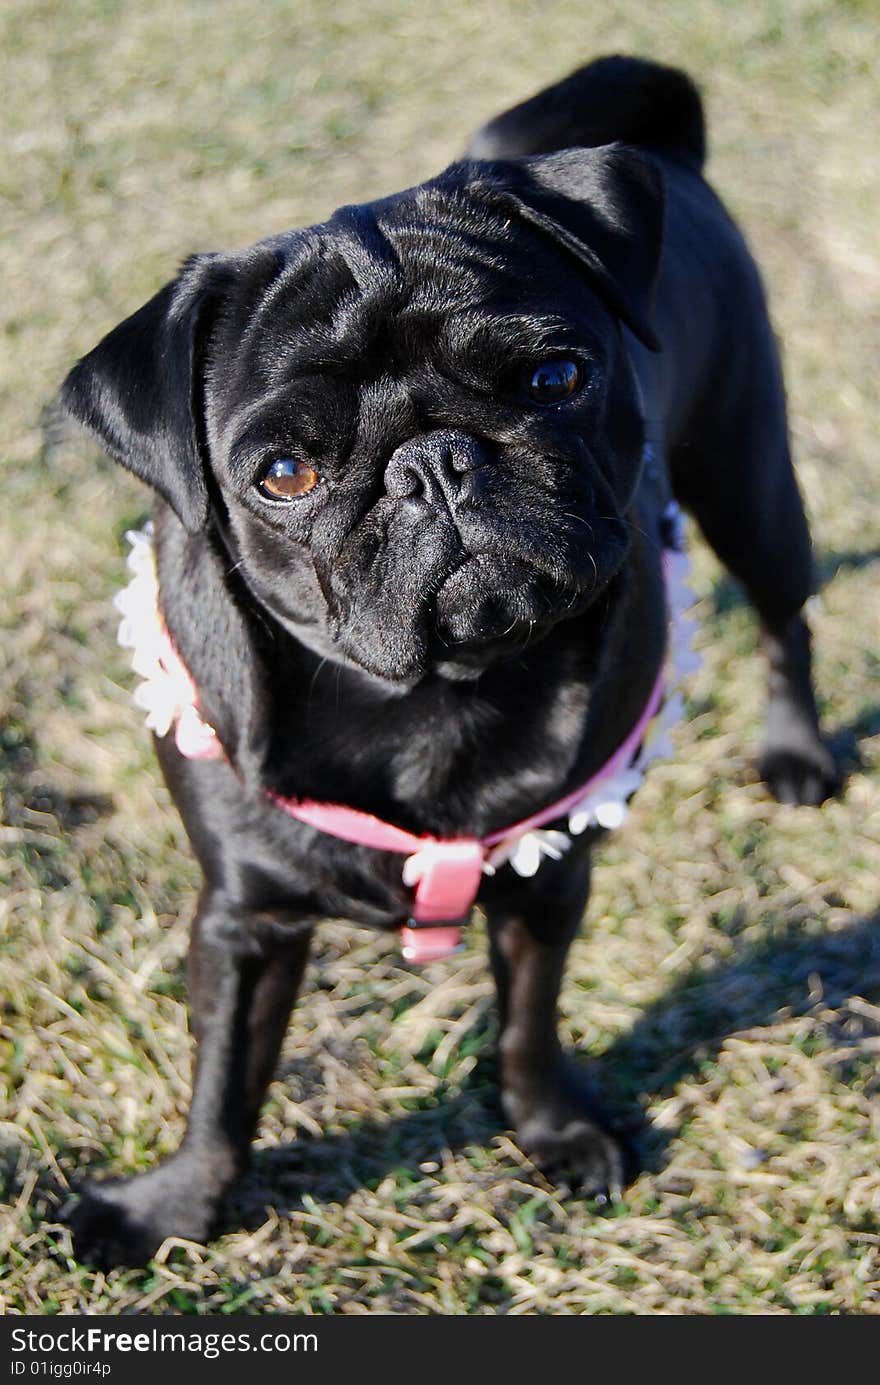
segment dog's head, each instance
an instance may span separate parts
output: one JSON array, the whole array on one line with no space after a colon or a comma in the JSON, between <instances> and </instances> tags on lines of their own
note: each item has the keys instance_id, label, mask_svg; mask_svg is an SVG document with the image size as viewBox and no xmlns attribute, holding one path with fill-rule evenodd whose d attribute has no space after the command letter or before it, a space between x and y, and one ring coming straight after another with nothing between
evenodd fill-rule
<instances>
[{"instance_id":1,"label":"dog's head","mask_svg":"<svg viewBox=\"0 0 880 1385\"><path fill-rule=\"evenodd\" d=\"M662 186L654 163L632 149L612 146L507 162L459 163L428 184L379 202L341 210L326 224L269 240L239 254L194 257L175 280L74 367L62 391L68 409L96 432L110 453L163 495L191 533L213 524L224 533L245 582L259 603L310 648L392 682L408 685L434 670L453 677L471 677L492 660L586 608L619 569L628 547L624 516L638 473L642 424L636 385L620 324L655 348L649 322L662 236Z\"/></svg>"}]
</instances>

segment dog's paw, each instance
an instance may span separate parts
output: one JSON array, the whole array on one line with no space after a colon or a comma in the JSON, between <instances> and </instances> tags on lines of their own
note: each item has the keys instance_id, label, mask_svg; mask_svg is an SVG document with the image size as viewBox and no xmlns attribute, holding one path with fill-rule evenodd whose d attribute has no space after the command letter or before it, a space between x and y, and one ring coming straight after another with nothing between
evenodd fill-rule
<instances>
[{"instance_id":1,"label":"dog's paw","mask_svg":"<svg viewBox=\"0 0 880 1385\"><path fill-rule=\"evenodd\" d=\"M622 1143L583 1112L572 1110L563 1112L551 1108L529 1118L517 1128L516 1137L520 1147L544 1173L554 1181L577 1190L589 1197L601 1202L620 1197L627 1180L628 1154Z\"/></svg>"},{"instance_id":2,"label":"dog's paw","mask_svg":"<svg viewBox=\"0 0 880 1385\"><path fill-rule=\"evenodd\" d=\"M173 1185L163 1168L129 1179L87 1183L61 1210L60 1217L70 1228L75 1259L105 1271L117 1266L140 1267L146 1264L169 1236L203 1242L209 1237L214 1217L214 1208L197 1195L192 1197Z\"/></svg>"},{"instance_id":3,"label":"dog's paw","mask_svg":"<svg viewBox=\"0 0 880 1385\"><path fill-rule=\"evenodd\" d=\"M841 778L837 764L829 749L820 741L816 740L805 746L766 745L759 762L759 772L777 800L785 804L815 806L834 796L840 788Z\"/></svg>"},{"instance_id":4,"label":"dog's paw","mask_svg":"<svg viewBox=\"0 0 880 1385\"><path fill-rule=\"evenodd\" d=\"M518 1095L509 1089L502 1093L502 1105L513 1123L518 1145L546 1175L559 1185L600 1201L620 1196L634 1169L634 1160L630 1148L609 1131L583 1072L576 1063L565 1057L556 1070L542 1075L541 1083Z\"/></svg>"}]
</instances>

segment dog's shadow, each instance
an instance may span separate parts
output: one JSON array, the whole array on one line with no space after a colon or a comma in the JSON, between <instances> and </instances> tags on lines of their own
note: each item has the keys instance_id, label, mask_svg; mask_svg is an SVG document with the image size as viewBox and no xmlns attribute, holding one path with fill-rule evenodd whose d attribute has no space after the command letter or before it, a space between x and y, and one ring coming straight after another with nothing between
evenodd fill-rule
<instances>
[{"instance_id":1,"label":"dog's shadow","mask_svg":"<svg viewBox=\"0 0 880 1385\"><path fill-rule=\"evenodd\" d=\"M645 1108L652 1100L667 1096L718 1054L727 1036L787 1018L845 1006L849 998L880 996L880 911L844 928L815 936L805 926L792 925L771 940L745 946L731 959L710 970L694 966L642 1014L635 1025L586 1070L614 1126L624 1133L634 1155L633 1177L643 1171L658 1172L665 1166L675 1129L660 1129L645 1120ZM440 1169L449 1152L474 1151L476 1167L485 1162L479 1151L507 1129L495 1105L491 1023L485 1020L469 1035L483 1054L465 1089L444 1100L442 1091L435 1093L432 1106L386 1120L364 1120L344 1132L321 1138L306 1137L279 1148L257 1151L251 1172L228 1211L227 1227L259 1227L270 1205L288 1217L321 1204L343 1203L364 1187L375 1189L389 1174L409 1187ZM860 1041L875 1039L880 1028L855 1015L848 1023L847 1042L857 1049ZM511 1157L511 1166L520 1180L530 1174Z\"/></svg>"}]
</instances>

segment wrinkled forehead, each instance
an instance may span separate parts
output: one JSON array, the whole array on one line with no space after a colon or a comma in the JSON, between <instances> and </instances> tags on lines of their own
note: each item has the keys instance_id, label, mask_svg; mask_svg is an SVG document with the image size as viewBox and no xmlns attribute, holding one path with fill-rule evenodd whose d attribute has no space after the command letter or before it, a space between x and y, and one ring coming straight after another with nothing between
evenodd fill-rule
<instances>
[{"instance_id":1,"label":"wrinkled forehead","mask_svg":"<svg viewBox=\"0 0 880 1385\"><path fill-rule=\"evenodd\" d=\"M450 312L514 297L523 285L528 262L521 238L517 239L510 216L466 188L444 187L429 184L374 204L340 209L328 225L363 294L368 297L380 283L405 306L417 312Z\"/></svg>"},{"instance_id":2,"label":"wrinkled forehead","mask_svg":"<svg viewBox=\"0 0 880 1385\"><path fill-rule=\"evenodd\" d=\"M417 312L454 311L508 297L522 281L527 259L513 232L511 218L466 187L444 187L428 184L371 204L340 208L326 225L318 230L326 256L347 270L366 307L380 297L387 308Z\"/></svg>"},{"instance_id":3,"label":"wrinkled forehead","mask_svg":"<svg viewBox=\"0 0 880 1385\"><path fill-rule=\"evenodd\" d=\"M441 191L428 185L377 203L342 208L326 223L301 233L281 252L284 267L256 309L241 347L252 347L264 370L324 370L368 366L379 359L448 344L451 332L459 339L491 329L492 321L517 322L539 349L556 319L548 310L548 288L566 272L557 262L543 274L533 239L502 210L462 191Z\"/></svg>"}]
</instances>

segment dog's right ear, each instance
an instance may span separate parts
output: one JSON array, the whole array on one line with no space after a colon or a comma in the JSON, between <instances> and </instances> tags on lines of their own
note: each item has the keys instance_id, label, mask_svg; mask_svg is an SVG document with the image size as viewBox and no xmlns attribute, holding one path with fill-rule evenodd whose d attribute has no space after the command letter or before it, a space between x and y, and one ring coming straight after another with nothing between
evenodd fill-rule
<instances>
[{"instance_id":1,"label":"dog's right ear","mask_svg":"<svg viewBox=\"0 0 880 1385\"><path fill-rule=\"evenodd\" d=\"M188 531L195 534L207 522L208 504L201 410L203 347L208 325L241 265L235 256L199 255L187 261L177 278L160 290L149 302L113 330L73 368L61 388L61 404L95 434L110 455L166 498Z\"/></svg>"}]
</instances>

